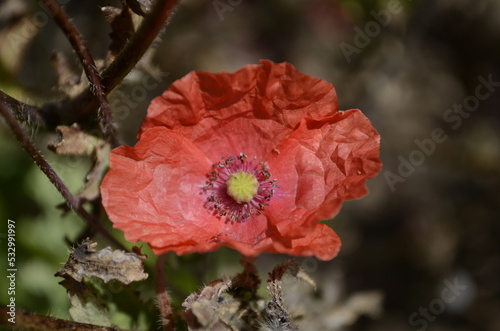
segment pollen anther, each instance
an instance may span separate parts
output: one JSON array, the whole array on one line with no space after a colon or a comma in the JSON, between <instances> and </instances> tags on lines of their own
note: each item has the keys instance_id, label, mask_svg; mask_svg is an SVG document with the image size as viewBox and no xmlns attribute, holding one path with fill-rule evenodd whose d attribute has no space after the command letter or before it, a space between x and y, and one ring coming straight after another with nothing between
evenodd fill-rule
<instances>
[{"instance_id":1,"label":"pollen anther","mask_svg":"<svg viewBox=\"0 0 500 331\"><path fill-rule=\"evenodd\" d=\"M207 200L209 208L213 208L220 217L225 216L228 222L242 222L250 218L252 214L261 214L274 195L274 187L279 187L275 183L276 179L270 180L271 174L266 165L262 161L258 162L255 157L249 160L247 154L241 153L236 157L222 157L220 161L214 164L211 171L209 172L207 185L204 187L204 191L208 193ZM236 160L240 162L233 162Z\"/></svg>"}]
</instances>

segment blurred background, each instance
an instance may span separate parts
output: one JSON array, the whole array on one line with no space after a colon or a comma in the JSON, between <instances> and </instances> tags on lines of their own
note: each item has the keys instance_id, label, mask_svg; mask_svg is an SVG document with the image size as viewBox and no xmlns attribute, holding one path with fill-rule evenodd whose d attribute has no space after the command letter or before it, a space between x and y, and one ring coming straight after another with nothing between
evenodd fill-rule
<instances>
[{"instance_id":1,"label":"blurred background","mask_svg":"<svg viewBox=\"0 0 500 331\"><path fill-rule=\"evenodd\" d=\"M387 1L325 0L208 0L182 0L174 15L146 57L109 98L117 119L122 142L132 146L149 101L168 87L170 83L193 70L232 71L261 59L292 62L301 72L327 80L337 89L340 109L361 108L382 136L381 158L385 166L379 176L367 182L371 193L361 200L346 202L338 217L328 222L344 240L340 256L327 263L308 258L297 260L318 284L318 292L294 283L284 288L289 306L304 330L500 330L500 136L500 2L496 0L391 0ZM68 249L85 234L85 224L72 213L65 215L55 207L64 201L18 145L4 123L0 120L0 243L2 252L6 252L7 218L16 221L17 287L17 308L68 319L68 299L54 274L67 259ZM81 70L67 40L37 1L0 1L0 89L28 104L41 105L61 97L50 58L54 49L65 55L74 71ZM224 249L213 253L179 258L169 255L168 277L174 302L180 303L191 292L219 276L239 272L238 254ZM118 1L61 1L84 36L95 59L104 58L109 42L109 28L99 8L108 5L120 6ZM28 129L30 136L74 193L80 188L92 161L82 157L56 156L45 147L55 137L53 132ZM286 256L262 255L256 262L264 280L274 265L285 260ZM5 253L1 253L0 276L5 279ZM151 325L137 317L134 325L155 328L158 324ZM144 287L143 297L152 299L155 289ZM2 280L0 301L3 305L8 299ZM112 232L123 241L120 231Z\"/></svg>"}]
</instances>

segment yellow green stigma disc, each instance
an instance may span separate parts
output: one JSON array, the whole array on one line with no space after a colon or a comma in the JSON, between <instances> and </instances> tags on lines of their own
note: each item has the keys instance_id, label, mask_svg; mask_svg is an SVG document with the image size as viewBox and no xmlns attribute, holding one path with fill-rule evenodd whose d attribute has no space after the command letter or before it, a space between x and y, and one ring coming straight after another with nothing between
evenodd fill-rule
<instances>
[{"instance_id":1,"label":"yellow green stigma disc","mask_svg":"<svg viewBox=\"0 0 500 331\"><path fill-rule=\"evenodd\" d=\"M250 202L254 198L257 193L259 187L259 183L256 177L252 174L248 172L244 171L237 171L239 172L232 173L226 183L227 187L227 194L232 198L238 203L243 203Z\"/></svg>"}]
</instances>

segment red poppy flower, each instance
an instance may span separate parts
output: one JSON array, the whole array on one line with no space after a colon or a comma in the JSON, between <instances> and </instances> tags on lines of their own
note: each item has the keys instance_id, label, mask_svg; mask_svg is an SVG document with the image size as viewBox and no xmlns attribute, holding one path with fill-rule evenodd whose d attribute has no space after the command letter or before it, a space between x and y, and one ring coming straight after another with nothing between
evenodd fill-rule
<instances>
[{"instance_id":1,"label":"red poppy flower","mask_svg":"<svg viewBox=\"0 0 500 331\"><path fill-rule=\"evenodd\" d=\"M110 152L110 168L101 185L103 204L115 227L124 231L127 240L147 242L157 255L172 250L178 254L213 251L221 246L229 246L247 256L254 256L262 252L284 253L299 256L315 256L324 261L336 256L342 244L333 230L319 221L333 217L338 212L343 201L360 197L368 193L364 181L380 172L379 135L360 110L338 111L336 92L331 84L298 72L290 63L276 64L262 60L260 65L248 65L234 73L211 73L196 71L173 83L169 89L153 100L141 128L136 146L121 146Z\"/></svg>"}]
</instances>

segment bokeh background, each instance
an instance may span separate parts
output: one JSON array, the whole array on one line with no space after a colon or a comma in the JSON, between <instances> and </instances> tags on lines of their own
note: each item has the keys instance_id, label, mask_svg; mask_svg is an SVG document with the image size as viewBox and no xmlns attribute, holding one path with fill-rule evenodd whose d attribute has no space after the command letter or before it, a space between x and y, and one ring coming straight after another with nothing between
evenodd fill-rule
<instances>
[{"instance_id":1,"label":"bokeh background","mask_svg":"<svg viewBox=\"0 0 500 331\"><path fill-rule=\"evenodd\" d=\"M295 313L304 330L500 330L500 113L500 2L496 0L391 0L387 1L325 0L219 0L182 0L174 15L146 57L111 96L111 104L116 112L122 143L134 145L135 136L150 100L167 88L172 81L193 70L232 71L263 58L290 62L303 72L332 82L338 93L340 109L361 108L382 136L381 158L385 166L379 176L367 182L371 193L361 200L346 202L338 217L328 222L344 241L339 257L327 263L303 258L297 260L318 284L317 293L292 281L284 287L291 311ZM0 188L1 304L7 301L5 285L6 219L15 219L18 269L16 290L17 308L68 319L68 299L54 274L66 259L69 247L85 235L85 224L72 213L64 215L56 207L63 200L19 146L0 119ZM67 41L37 1L5 0L0 2L0 89L27 103L39 105L59 99L56 76L49 62L54 49L66 55L72 68L79 71L78 62ZM223 249L213 253L179 258L170 254L167 271L173 301L178 304L191 292L219 276L239 272L238 253ZM64 1L67 10L83 33L95 58L104 58L109 41L109 28L98 7L120 3L111 1ZM92 161L82 157L56 156L46 149L47 142L54 138L54 133L27 128L29 134L74 193L80 188ZM274 264L284 261L286 256L262 255L256 262L264 280ZM135 316L135 325L155 329L158 324L145 321L156 313L153 309L143 316ZM145 300L154 296L154 289L146 284L142 290ZM121 320L131 317L115 308ZM146 264L151 267L153 254ZM101 238L101 248L108 244Z\"/></svg>"}]
</instances>

